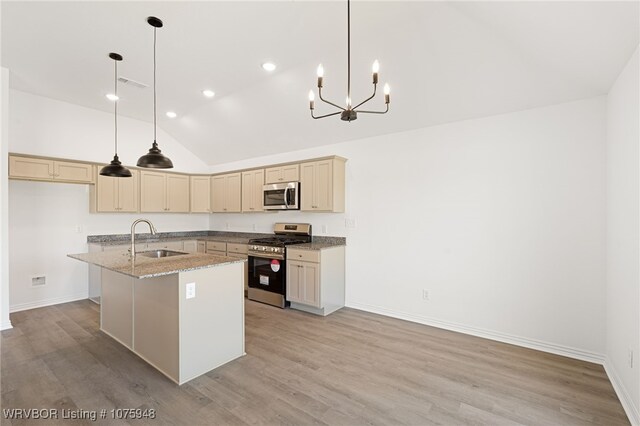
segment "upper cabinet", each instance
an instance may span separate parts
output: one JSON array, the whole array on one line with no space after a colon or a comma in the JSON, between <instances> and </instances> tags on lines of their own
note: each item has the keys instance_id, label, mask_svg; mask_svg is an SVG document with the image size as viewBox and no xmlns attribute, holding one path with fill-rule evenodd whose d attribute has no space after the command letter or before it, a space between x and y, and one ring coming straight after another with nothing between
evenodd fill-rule
<instances>
[{"instance_id":1,"label":"upper cabinet","mask_svg":"<svg viewBox=\"0 0 640 426\"><path fill-rule=\"evenodd\" d=\"M207 213L211 212L211 202L210 198L211 192L210 188L211 178L208 176L190 176L190 186L191 194L190 198L191 202L191 207L190 211L193 213Z\"/></svg>"},{"instance_id":2,"label":"upper cabinet","mask_svg":"<svg viewBox=\"0 0 640 426\"><path fill-rule=\"evenodd\" d=\"M212 212L221 212L225 213L234 212L241 212L241 172L214 176L211 179L211 206Z\"/></svg>"},{"instance_id":3,"label":"upper cabinet","mask_svg":"<svg viewBox=\"0 0 640 426\"><path fill-rule=\"evenodd\" d=\"M345 159L336 156L336 158L304 163L300 164L301 208L302 211L332 212L344 212L345 200Z\"/></svg>"},{"instance_id":4,"label":"upper cabinet","mask_svg":"<svg viewBox=\"0 0 640 426\"><path fill-rule=\"evenodd\" d=\"M140 194L141 212L176 212L185 213L189 212L189 176L158 172L140 171Z\"/></svg>"},{"instance_id":5,"label":"upper cabinet","mask_svg":"<svg viewBox=\"0 0 640 426\"><path fill-rule=\"evenodd\" d=\"M9 178L32 180L53 181L76 183L94 183L94 165L85 163L61 161L46 159L14 155L9 155Z\"/></svg>"},{"instance_id":6,"label":"upper cabinet","mask_svg":"<svg viewBox=\"0 0 640 426\"><path fill-rule=\"evenodd\" d=\"M290 182L296 182L300 180L299 169L299 164L292 164L283 166L273 167L265 169L265 184L277 183Z\"/></svg>"},{"instance_id":7,"label":"upper cabinet","mask_svg":"<svg viewBox=\"0 0 640 426\"><path fill-rule=\"evenodd\" d=\"M263 211L263 194L264 178L265 174L263 169L255 170L244 172L242 172L242 212L259 212Z\"/></svg>"},{"instance_id":8,"label":"upper cabinet","mask_svg":"<svg viewBox=\"0 0 640 426\"><path fill-rule=\"evenodd\" d=\"M102 176L98 175L93 195L95 198L95 211L100 212L138 212L138 177L139 175L137 170L131 170L132 176L126 178Z\"/></svg>"}]
</instances>

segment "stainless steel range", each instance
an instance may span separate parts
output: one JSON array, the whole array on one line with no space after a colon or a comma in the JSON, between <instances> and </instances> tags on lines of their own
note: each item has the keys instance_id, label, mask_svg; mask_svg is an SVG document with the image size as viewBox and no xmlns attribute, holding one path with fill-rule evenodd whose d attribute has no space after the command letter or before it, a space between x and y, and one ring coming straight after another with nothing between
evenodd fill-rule
<instances>
[{"instance_id":1,"label":"stainless steel range","mask_svg":"<svg viewBox=\"0 0 640 426\"><path fill-rule=\"evenodd\" d=\"M284 308L289 305L286 299L286 249L288 245L312 242L312 224L298 224L276 223L274 229L274 237L254 239L249 241L248 260L249 275L248 280L248 299Z\"/></svg>"}]
</instances>

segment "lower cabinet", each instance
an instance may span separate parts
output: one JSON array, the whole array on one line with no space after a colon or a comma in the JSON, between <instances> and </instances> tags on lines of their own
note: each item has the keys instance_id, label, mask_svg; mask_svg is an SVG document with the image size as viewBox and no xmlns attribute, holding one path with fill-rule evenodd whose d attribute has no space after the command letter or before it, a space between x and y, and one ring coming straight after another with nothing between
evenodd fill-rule
<instances>
[{"instance_id":1,"label":"lower cabinet","mask_svg":"<svg viewBox=\"0 0 640 426\"><path fill-rule=\"evenodd\" d=\"M320 250L308 250L287 248L287 269L286 298L291 304L291 308L301 310L315 314L325 316L343 307L345 302L345 246L327 248Z\"/></svg>"},{"instance_id":2,"label":"lower cabinet","mask_svg":"<svg viewBox=\"0 0 640 426\"><path fill-rule=\"evenodd\" d=\"M197 241L197 253L206 253L206 241Z\"/></svg>"},{"instance_id":3,"label":"lower cabinet","mask_svg":"<svg viewBox=\"0 0 640 426\"><path fill-rule=\"evenodd\" d=\"M197 253L198 251L198 241L194 240L188 240L183 242L183 251L189 253Z\"/></svg>"}]
</instances>

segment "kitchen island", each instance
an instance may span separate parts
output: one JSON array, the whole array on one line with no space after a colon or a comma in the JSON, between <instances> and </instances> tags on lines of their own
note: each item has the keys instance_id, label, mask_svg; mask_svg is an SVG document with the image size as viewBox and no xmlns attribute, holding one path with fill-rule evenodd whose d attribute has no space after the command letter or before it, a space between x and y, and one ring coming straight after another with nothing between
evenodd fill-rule
<instances>
[{"instance_id":1,"label":"kitchen island","mask_svg":"<svg viewBox=\"0 0 640 426\"><path fill-rule=\"evenodd\" d=\"M176 383L182 384L234 359L244 355L244 260L199 253L187 253L160 258L151 258L140 252L133 260L125 249L107 252L70 254L69 257L101 267L102 293L100 314L101 330L128 348Z\"/></svg>"}]
</instances>

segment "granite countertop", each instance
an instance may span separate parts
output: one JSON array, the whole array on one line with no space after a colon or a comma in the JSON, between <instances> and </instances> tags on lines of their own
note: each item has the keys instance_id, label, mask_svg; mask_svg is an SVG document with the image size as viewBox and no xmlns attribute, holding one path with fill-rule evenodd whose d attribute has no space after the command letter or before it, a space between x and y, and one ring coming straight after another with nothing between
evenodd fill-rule
<instances>
[{"instance_id":1,"label":"granite countertop","mask_svg":"<svg viewBox=\"0 0 640 426\"><path fill-rule=\"evenodd\" d=\"M301 244L297 244L286 247L289 249L298 249L314 251L321 250L328 248L343 246L346 246L346 242L331 241L333 242L314 242Z\"/></svg>"},{"instance_id":2,"label":"granite countertop","mask_svg":"<svg viewBox=\"0 0 640 426\"><path fill-rule=\"evenodd\" d=\"M190 240L222 242L240 244L248 244L250 239L274 237L274 234L215 231L189 231L185 232L168 232L152 235L148 233L144 234L136 234L136 243L149 243ZM294 247L307 250L321 250L327 248L338 246L346 246L346 237L322 236L314 236L312 243L298 244ZM94 235L86 237L89 244L97 244L102 246L119 245L130 245L130 234L114 234L112 235Z\"/></svg>"},{"instance_id":3,"label":"granite countertop","mask_svg":"<svg viewBox=\"0 0 640 426\"><path fill-rule=\"evenodd\" d=\"M115 250L113 251L75 254L68 254L69 257L140 279L145 278L149 278L206 268L220 266L233 263L245 262L247 260L200 253L190 253L178 256L173 256L162 258L153 258L137 255L133 263L127 250Z\"/></svg>"}]
</instances>

